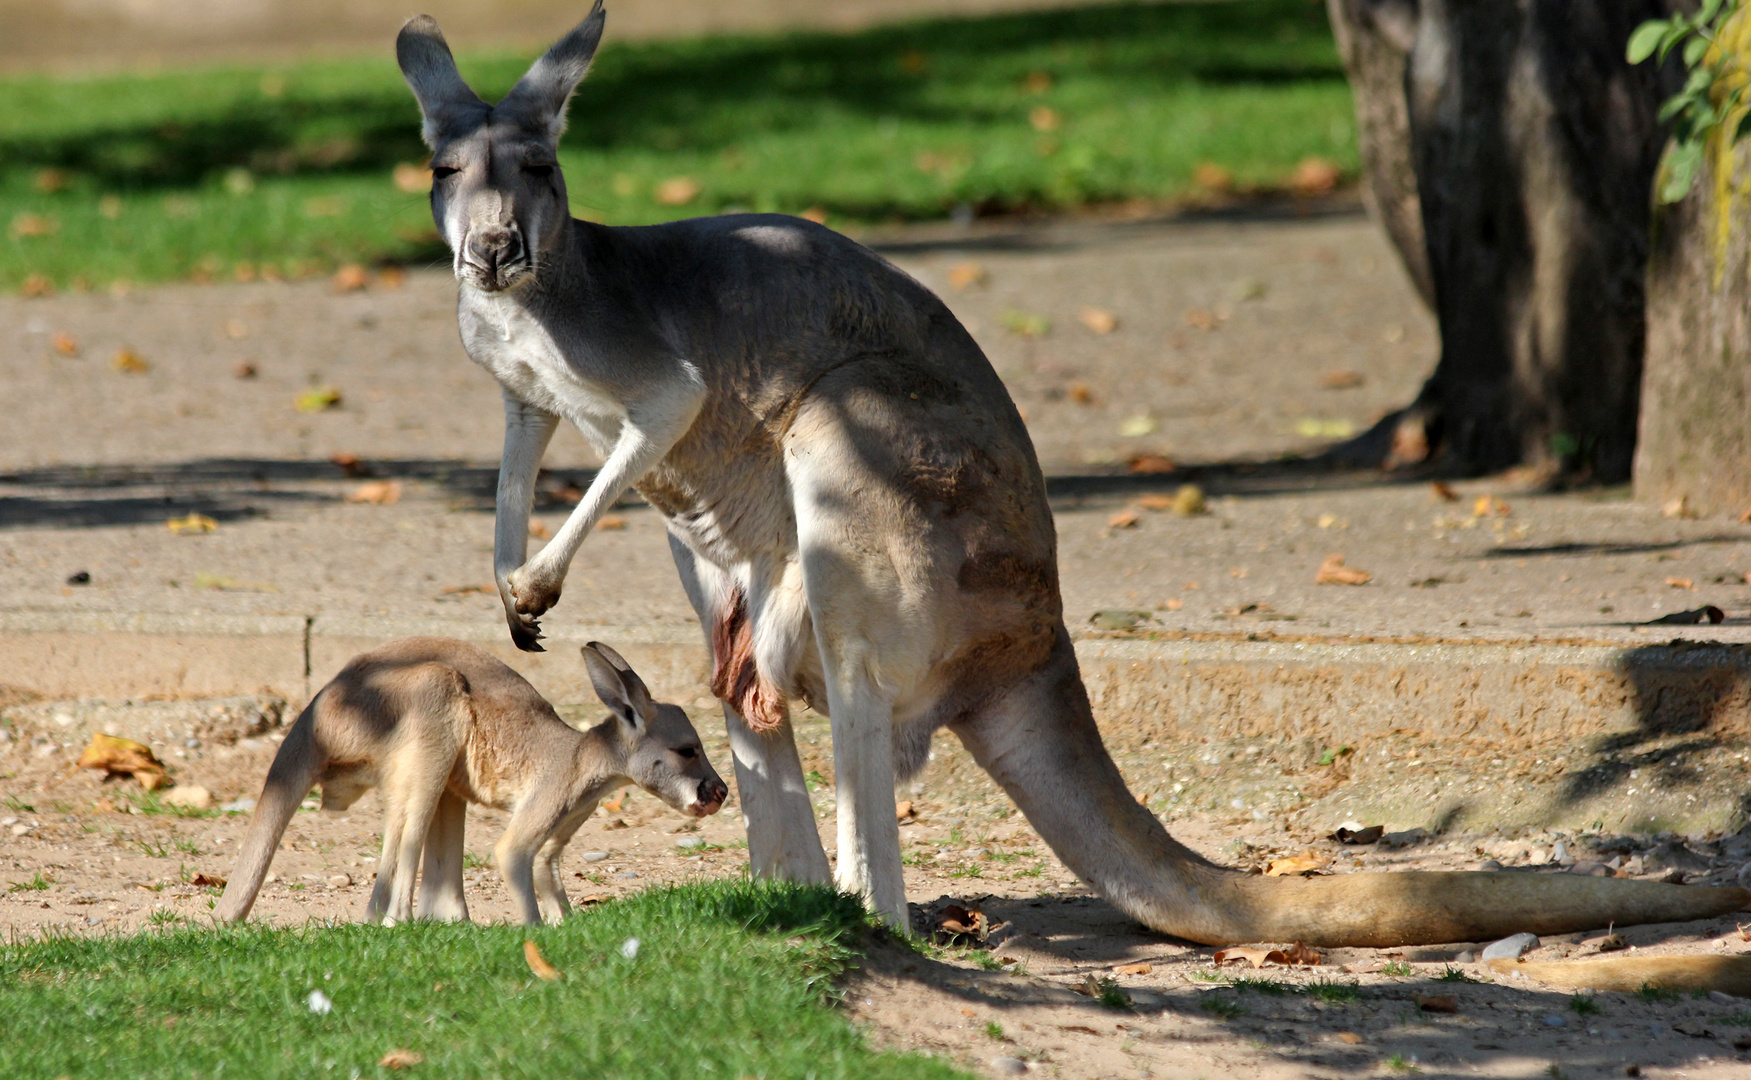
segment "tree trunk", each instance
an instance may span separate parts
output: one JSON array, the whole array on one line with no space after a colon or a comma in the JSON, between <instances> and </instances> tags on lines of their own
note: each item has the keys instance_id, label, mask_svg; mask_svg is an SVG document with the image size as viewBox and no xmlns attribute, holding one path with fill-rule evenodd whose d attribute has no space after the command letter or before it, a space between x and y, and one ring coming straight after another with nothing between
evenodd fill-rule
<instances>
[{"instance_id":1,"label":"tree trunk","mask_svg":"<svg viewBox=\"0 0 1751 1080\"><path fill-rule=\"evenodd\" d=\"M1411 155L1406 98L1404 93L1406 61L1416 33L1415 0L1326 0L1337 47L1352 86L1358 125L1358 143L1362 165L1363 197L1371 213L1383 226L1413 285L1426 305L1434 307L1434 291L1423 233L1422 212Z\"/></svg>"},{"instance_id":2,"label":"tree trunk","mask_svg":"<svg viewBox=\"0 0 1751 1080\"><path fill-rule=\"evenodd\" d=\"M1751 143L1724 152L1715 146L1687 198L1656 213L1648 278L1648 342L1640 443L1635 463L1634 487L1637 498L1682 505L1694 513L1742 512L1751 506L1751 209L1747 197L1747 177L1751 177Z\"/></svg>"},{"instance_id":3,"label":"tree trunk","mask_svg":"<svg viewBox=\"0 0 1751 1080\"><path fill-rule=\"evenodd\" d=\"M1644 338L1643 274L1648 252L1649 192L1665 135L1656 112L1683 79L1679 64L1630 66L1623 57L1627 38L1642 20L1664 14L1675 0L1419 0L1402 89L1441 347L1437 368L1413 404L1346 448L1339 456L1399 466L1431 461L1450 471L1488 472L1523 463L1569 479L1627 480L1635 443ZM1331 0L1333 10L1349 21L1358 0ZM1386 92L1367 79L1354 84L1358 97ZM1359 106L1360 117L1391 109Z\"/></svg>"}]
</instances>

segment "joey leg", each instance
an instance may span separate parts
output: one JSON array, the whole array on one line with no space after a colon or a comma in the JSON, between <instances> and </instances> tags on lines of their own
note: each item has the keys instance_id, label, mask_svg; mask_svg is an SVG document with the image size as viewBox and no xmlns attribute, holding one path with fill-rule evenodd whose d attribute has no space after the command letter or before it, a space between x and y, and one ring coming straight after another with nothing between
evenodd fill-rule
<instances>
[{"instance_id":1,"label":"joey leg","mask_svg":"<svg viewBox=\"0 0 1751 1080\"><path fill-rule=\"evenodd\" d=\"M466 802L447 791L440 797L425 841L416 916L420 918L444 921L467 921L469 917L463 887L463 867Z\"/></svg>"}]
</instances>

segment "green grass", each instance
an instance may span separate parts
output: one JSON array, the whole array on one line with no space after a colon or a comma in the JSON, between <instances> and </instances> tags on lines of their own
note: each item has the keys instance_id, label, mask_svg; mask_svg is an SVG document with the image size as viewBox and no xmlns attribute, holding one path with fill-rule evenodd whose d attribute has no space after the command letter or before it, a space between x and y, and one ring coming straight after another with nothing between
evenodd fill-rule
<instances>
[{"instance_id":1,"label":"green grass","mask_svg":"<svg viewBox=\"0 0 1751 1080\"><path fill-rule=\"evenodd\" d=\"M1442 973L1436 977L1436 981L1461 982L1477 982L1477 980L1468 974L1462 969L1449 966L1444 966Z\"/></svg>"},{"instance_id":2,"label":"green grass","mask_svg":"<svg viewBox=\"0 0 1751 1080\"><path fill-rule=\"evenodd\" d=\"M1311 997L1333 1003L1346 1004L1358 1000L1360 996L1359 984L1352 982L1341 982L1323 979L1305 985L1305 993Z\"/></svg>"},{"instance_id":3,"label":"green grass","mask_svg":"<svg viewBox=\"0 0 1751 1080\"><path fill-rule=\"evenodd\" d=\"M1379 970L1381 974L1394 977L1409 977L1417 974L1408 962L1394 960L1387 963Z\"/></svg>"},{"instance_id":4,"label":"green grass","mask_svg":"<svg viewBox=\"0 0 1751 1080\"><path fill-rule=\"evenodd\" d=\"M1569 1008L1580 1016L1597 1015L1601 1010L1597 1001L1585 994L1576 994L1569 997Z\"/></svg>"},{"instance_id":5,"label":"green grass","mask_svg":"<svg viewBox=\"0 0 1751 1080\"><path fill-rule=\"evenodd\" d=\"M1644 983L1637 991L1637 995L1645 1002L1652 1003L1663 1003L1681 1000L1682 996L1680 992Z\"/></svg>"},{"instance_id":6,"label":"green grass","mask_svg":"<svg viewBox=\"0 0 1751 1080\"><path fill-rule=\"evenodd\" d=\"M1227 998L1217 997L1213 995L1207 995L1199 1002L1199 1008L1222 1019L1233 1019L1247 1014L1247 1010L1237 1002Z\"/></svg>"},{"instance_id":7,"label":"green grass","mask_svg":"<svg viewBox=\"0 0 1751 1080\"><path fill-rule=\"evenodd\" d=\"M45 891L50 888L52 880L44 876L40 870L28 881L10 883L7 888L7 893L13 893L31 891Z\"/></svg>"},{"instance_id":8,"label":"green grass","mask_svg":"<svg viewBox=\"0 0 1751 1080\"><path fill-rule=\"evenodd\" d=\"M1304 0L1231 0L1110 6L907 23L848 34L802 33L645 43L608 42L574 104L561 158L576 214L629 225L731 209L825 212L834 223L940 218L960 204L986 211L1071 208L1114 199L1172 200L1187 194L1200 161L1227 168L1239 187L1279 184L1301 159L1319 155L1353 174L1357 159L1350 99L1321 6ZM74 78L15 76L0 81L0 289L18 288L32 274L59 288L100 287L115 281L312 275L345 261L420 262L443 258L423 197L391 182L395 166L424 161L416 112L386 46L380 56L260 68L231 68ZM463 54L461 70L488 99L497 99L525 69L532 56ZM684 206L660 205L657 185L686 176L699 190Z\"/></svg>"},{"instance_id":9,"label":"green grass","mask_svg":"<svg viewBox=\"0 0 1751 1080\"><path fill-rule=\"evenodd\" d=\"M415 923L388 930L358 924L297 929L168 929L126 938L54 939L0 949L0 1014L6 1017L7 1038L0 1042L0 1075L19 1078L91 1075L97 1061L104 1075L138 1077L387 1077L377 1062L390 1050L407 1047L425 1058L413 1075L464 1077L604 1076L624 1080L680 1077L948 1078L962 1075L930 1058L872 1053L849 1024L829 1008L833 979L846 965L866 924L859 902L816 887L716 882L654 891L578 914L561 926L535 929ZM528 937L564 976L554 983L533 978L522 951ZM319 989L333 1004L325 1016L311 1011L308 996ZM640 938L635 960L623 959L622 942Z\"/></svg>"}]
</instances>

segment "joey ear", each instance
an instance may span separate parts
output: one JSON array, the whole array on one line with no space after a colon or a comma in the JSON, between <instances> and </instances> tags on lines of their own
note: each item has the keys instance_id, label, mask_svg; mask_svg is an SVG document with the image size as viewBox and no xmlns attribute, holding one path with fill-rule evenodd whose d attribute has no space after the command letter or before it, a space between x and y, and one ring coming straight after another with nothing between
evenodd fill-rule
<instances>
[{"instance_id":1,"label":"joey ear","mask_svg":"<svg viewBox=\"0 0 1751 1080\"><path fill-rule=\"evenodd\" d=\"M408 20L398 34L396 45L398 64L419 105L423 119L422 139L434 148L447 132L483 115L489 108L460 77L451 51L435 20L430 15L418 15Z\"/></svg>"},{"instance_id":2,"label":"joey ear","mask_svg":"<svg viewBox=\"0 0 1751 1080\"><path fill-rule=\"evenodd\" d=\"M572 94L587 73L600 42L605 23L604 0L596 0L593 8L583 21L539 58L500 103L501 110L507 107L517 112L526 127L543 133L556 145L565 129L567 105Z\"/></svg>"},{"instance_id":3,"label":"joey ear","mask_svg":"<svg viewBox=\"0 0 1751 1080\"><path fill-rule=\"evenodd\" d=\"M648 691L640 679L614 650L599 643L591 642L582 647L581 652L594 688L601 701L634 726L640 726L651 705Z\"/></svg>"}]
</instances>

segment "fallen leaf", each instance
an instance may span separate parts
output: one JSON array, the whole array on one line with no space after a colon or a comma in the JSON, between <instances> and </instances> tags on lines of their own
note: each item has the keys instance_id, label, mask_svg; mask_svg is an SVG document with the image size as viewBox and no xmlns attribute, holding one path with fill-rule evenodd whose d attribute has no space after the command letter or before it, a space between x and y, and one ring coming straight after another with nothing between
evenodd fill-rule
<instances>
[{"instance_id":1,"label":"fallen leaf","mask_svg":"<svg viewBox=\"0 0 1751 1080\"><path fill-rule=\"evenodd\" d=\"M1187 325L1206 332L1216 330L1222 320L1219 315L1206 309L1194 308L1186 311L1184 318Z\"/></svg>"},{"instance_id":2,"label":"fallen leaf","mask_svg":"<svg viewBox=\"0 0 1751 1080\"><path fill-rule=\"evenodd\" d=\"M1316 874L1322 872L1328 864L1328 860L1311 849L1301 854L1272 860L1268 863L1264 873L1268 876L1295 876Z\"/></svg>"},{"instance_id":3,"label":"fallen leaf","mask_svg":"<svg viewBox=\"0 0 1751 1080\"><path fill-rule=\"evenodd\" d=\"M1224 167L1208 161L1202 161L1195 166L1192 175L1193 184L1212 192L1224 192L1232 189L1234 185L1232 173Z\"/></svg>"},{"instance_id":4,"label":"fallen leaf","mask_svg":"<svg viewBox=\"0 0 1751 1080\"><path fill-rule=\"evenodd\" d=\"M1318 965L1321 960L1321 954L1303 942L1297 942L1285 950L1279 950L1286 957L1285 962L1291 965L1308 966Z\"/></svg>"},{"instance_id":5,"label":"fallen leaf","mask_svg":"<svg viewBox=\"0 0 1751 1080\"><path fill-rule=\"evenodd\" d=\"M545 540L550 538L551 532L545 524L537 520L530 520L528 527L528 535L535 538Z\"/></svg>"},{"instance_id":6,"label":"fallen leaf","mask_svg":"<svg viewBox=\"0 0 1751 1080\"><path fill-rule=\"evenodd\" d=\"M59 227L55 219L42 215L31 213L22 213L13 218L10 228L11 235L15 238L32 238L48 236L57 232Z\"/></svg>"},{"instance_id":7,"label":"fallen leaf","mask_svg":"<svg viewBox=\"0 0 1751 1080\"><path fill-rule=\"evenodd\" d=\"M1159 429L1159 423L1154 417L1145 414L1130 417L1121 422L1118 432L1121 437L1134 438L1145 436L1153 433Z\"/></svg>"},{"instance_id":8,"label":"fallen leaf","mask_svg":"<svg viewBox=\"0 0 1751 1080\"><path fill-rule=\"evenodd\" d=\"M1426 995L1418 993L1413 996L1420 1010L1427 1012L1450 1013L1457 1013L1459 1009L1457 996L1447 995Z\"/></svg>"},{"instance_id":9,"label":"fallen leaf","mask_svg":"<svg viewBox=\"0 0 1751 1080\"><path fill-rule=\"evenodd\" d=\"M56 332L51 339L51 346L59 354L65 356L76 356L80 350L77 340L69 334L62 332Z\"/></svg>"},{"instance_id":10,"label":"fallen leaf","mask_svg":"<svg viewBox=\"0 0 1751 1080\"><path fill-rule=\"evenodd\" d=\"M1341 1032L1337 1032L1334 1037L1338 1040L1348 1045L1358 1045L1363 1042L1363 1038L1358 1034L1352 1032L1345 1031Z\"/></svg>"},{"instance_id":11,"label":"fallen leaf","mask_svg":"<svg viewBox=\"0 0 1751 1080\"><path fill-rule=\"evenodd\" d=\"M294 397L294 406L299 412L312 414L321 412L338 407L342 401L342 395L337 388L330 386L312 387Z\"/></svg>"},{"instance_id":12,"label":"fallen leaf","mask_svg":"<svg viewBox=\"0 0 1751 1080\"><path fill-rule=\"evenodd\" d=\"M371 481L360 485L346 496L346 502L351 503L382 505L391 505L398 502L402 493L401 481L392 479Z\"/></svg>"},{"instance_id":13,"label":"fallen leaf","mask_svg":"<svg viewBox=\"0 0 1751 1080\"><path fill-rule=\"evenodd\" d=\"M903 800L896 803L896 820L902 824L909 823L916 820L918 816L914 804L909 800Z\"/></svg>"},{"instance_id":14,"label":"fallen leaf","mask_svg":"<svg viewBox=\"0 0 1751 1080\"><path fill-rule=\"evenodd\" d=\"M405 1048L396 1048L385 1054L378 1062L379 1067L391 1070L397 1070L414 1066L423 1062L423 1056L415 1051Z\"/></svg>"},{"instance_id":15,"label":"fallen leaf","mask_svg":"<svg viewBox=\"0 0 1751 1080\"><path fill-rule=\"evenodd\" d=\"M1318 964L1319 954L1297 943L1291 950L1233 947L1215 952L1211 959L1218 965L1230 960L1245 960L1256 969L1271 964L1290 966Z\"/></svg>"},{"instance_id":16,"label":"fallen leaf","mask_svg":"<svg viewBox=\"0 0 1751 1080\"><path fill-rule=\"evenodd\" d=\"M1118 327L1118 321L1114 313L1101 307L1085 306L1078 311L1078 321L1092 333L1103 336L1111 333Z\"/></svg>"},{"instance_id":17,"label":"fallen leaf","mask_svg":"<svg viewBox=\"0 0 1751 1080\"><path fill-rule=\"evenodd\" d=\"M395 165L392 171L392 182L397 189L408 194L424 194L430 191L432 183L432 171L422 164L403 162Z\"/></svg>"},{"instance_id":18,"label":"fallen leaf","mask_svg":"<svg viewBox=\"0 0 1751 1080\"><path fill-rule=\"evenodd\" d=\"M1172 510L1180 516L1197 516L1206 512L1206 502L1203 490L1196 484L1184 484L1175 493Z\"/></svg>"},{"instance_id":19,"label":"fallen leaf","mask_svg":"<svg viewBox=\"0 0 1751 1080\"><path fill-rule=\"evenodd\" d=\"M342 452L332 455L330 459L331 463L340 468L348 478L363 478L372 475L372 470L355 454Z\"/></svg>"},{"instance_id":20,"label":"fallen leaf","mask_svg":"<svg viewBox=\"0 0 1751 1080\"><path fill-rule=\"evenodd\" d=\"M1460 496L1452 490L1450 486L1441 481L1432 481L1431 486L1431 495L1439 501L1448 502L1454 502L1459 500Z\"/></svg>"},{"instance_id":21,"label":"fallen leaf","mask_svg":"<svg viewBox=\"0 0 1751 1080\"><path fill-rule=\"evenodd\" d=\"M1163 603L1162 607L1170 611L1177 611L1183 609L1183 601L1178 598L1169 598Z\"/></svg>"},{"instance_id":22,"label":"fallen leaf","mask_svg":"<svg viewBox=\"0 0 1751 1080\"><path fill-rule=\"evenodd\" d=\"M989 921L976 902L964 902L945 895L925 907L924 922L928 932L939 945L977 943L985 937L990 928Z\"/></svg>"},{"instance_id":23,"label":"fallen leaf","mask_svg":"<svg viewBox=\"0 0 1751 1080\"><path fill-rule=\"evenodd\" d=\"M496 588L492 585L475 584L473 585L462 585L446 587L439 592L439 597L473 594L496 594Z\"/></svg>"},{"instance_id":24,"label":"fallen leaf","mask_svg":"<svg viewBox=\"0 0 1751 1080\"><path fill-rule=\"evenodd\" d=\"M1150 613L1138 610L1115 610L1097 610L1088 621L1098 629L1115 632L1131 631L1150 620Z\"/></svg>"},{"instance_id":25,"label":"fallen leaf","mask_svg":"<svg viewBox=\"0 0 1751 1080\"><path fill-rule=\"evenodd\" d=\"M1129 456L1126 460L1128 472L1139 475L1159 475L1173 472L1176 466L1173 460L1166 456L1158 453L1137 453ZM1157 498L1165 500L1171 506L1171 500L1166 500L1166 496L1145 496L1145 498ZM1167 506L1151 508L1167 509Z\"/></svg>"},{"instance_id":26,"label":"fallen leaf","mask_svg":"<svg viewBox=\"0 0 1751 1080\"><path fill-rule=\"evenodd\" d=\"M952 288L959 292L971 287L982 285L987 281L987 272L983 266L976 262L961 262L948 269L947 279Z\"/></svg>"},{"instance_id":27,"label":"fallen leaf","mask_svg":"<svg viewBox=\"0 0 1751 1080\"><path fill-rule=\"evenodd\" d=\"M1705 605L1698 608L1671 613L1649 621L1642 625L1689 625L1706 623L1719 624L1725 620L1725 612L1713 605Z\"/></svg>"},{"instance_id":28,"label":"fallen leaf","mask_svg":"<svg viewBox=\"0 0 1751 1080\"><path fill-rule=\"evenodd\" d=\"M212 518L196 512L192 512L185 517L169 519L166 523L168 529L175 534L188 535L215 532L219 524Z\"/></svg>"},{"instance_id":29,"label":"fallen leaf","mask_svg":"<svg viewBox=\"0 0 1751 1080\"><path fill-rule=\"evenodd\" d=\"M19 287L20 295L26 298L44 298L53 296L57 290L52 279L40 273L31 273L24 278Z\"/></svg>"},{"instance_id":30,"label":"fallen leaf","mask_svg":"<svg viewBox=\"0 0 1751 1080\"><path fill-rule=\"evenodd\" d=\"M64 170L53 168L45 168L37 171L32 184L38 192L44 194L54 194L66 189L71 181L68 175Z\"/></svg>"},{"instance_id":31,"label":"fallen leaf","mask_svg":"<svg viewBox=\"0 0 1751 1080\"><path fill-rule=\"evenodd\" d=\"M1314 196L1328 193L1338 185L1342 176L1340 169L1334 162L1318 157L1308 157L1299 162L1287 180L1286 186L1297 195Z\"/></svg>"},{"instance_id":32,"label":"fallen leaf","mask_svg":"<svg viewBox=\"0 0 1751 1080\"><path fill-rule=\"evenodd\" d=\"M554 981L560 979L560 972L544 959L535 941L531 940L524 940L524 953L526 961L531 971L537 978L547 981Z\"/></svg>"},{"instance_id":33,"label":"fallen leaf","mask_svg":"<svg viewBox=\"0 0 1751 1080\"><path fill-rule=\"evenodd\" d=\"M1029 114L1029 123L1036 131L1045 133L1057 130L1061 125L1061 116L1057 111L1047 106L1041 105L1031 110Z\"/></svg>"},{"instance_id":34,"label":"fallen leaf","mask_svg":"<svg viewBox=\"0 0 1751 1080\"><path fill-rule=\"evenodd\" d=\"M1498 516L1506 516L1511 512L1508 504L1492 495L1481 495L1474 500L1472 508L1472 517L1481 518L1493 515Z\"/></svg>"},{"instance_id":35,"label":"fallen leaf","mask_svg":"<svg viewBox=\"0 0 1751 1080\"><path fill-rule=\"evenodd\" d=\"M1082 405L1089 405L1094 403L1095 399L1092 389L1084 382L1072 382L1065 387L1065 395L1070 401Z\"/></svg>"},{"instance_id":36,"label":"fallen leaf","mask_svg":"<svg viewBox=\"0 0 1751 1080\"><path fill-rule=\"evenodd\" d=\"M654 190L653 198L659 205L670 206L682 206L691 202L701 193L701 186L690 176L678 176L661 181Z\"/></svg>"},{"instance_id":37,"label":"fallen leaf","mask_svg":"<svg viewBox=\"0 0 1751 1080\"><path fill-rule=\"evenodd\" d=\"M1339 827L1331 837L1338 842L1343 844L1362 845L1372 844L1378 841L1385 832L1383 824L1356 830ZM1331 760L1336 760L1334 755Z\"/></svg>"},{"instance_id":38,"label":"fallen leaf","mask_svg":"<svg viewBox=\"0 0 1751 1080\"><path fill-rule=\"evenodd\" d=\"M1327 390L1343 390L1356 388L1362 386L1365 380L1363 375L1352 370L1336 370L1325 373L1320 379L1320 387Z\"/></svg>"},{"instance_id":39,"label":"fallen leaf","mask_svg":"<svg viewBox=\"0 0 1751 1080\"><path fill-rule=\"evenodd\" d=\"M151 366L136 353L129 349L123 348L117 351L112 358L111 365L114 370L127 374L145 374Z\"/></svg>"},{"instance_id":40,"label":"fallen leaf","mask_svg":"<svg viewBox=\"0 0 1751 1080\"><path fill-rule=\"evenodd\" d=\"M1051 328L1050 322L1044 315L1015 308L1007 308L999 313L999 321L1008 331L1024 337L1033 338L1042 337L1049 333Z\"/></svg>"},{"instance_id":41,"label":"fallen leaf","mask_svg":"<svg viewBox=\"0 0 1751 1080\"><path fill-rule=\"evenodd\" d=\"M1136 962L1116 966L1112 970L1115 975L1140 976L1150 974L1153 969L1152 964L1148 962Z\"/></svg>"},{"instance_id":42,"label":"fallen leaf","mask_svg":"<svg viewBox=\"0 0 1751 1080\"><path fill-rule=\"evenodd\" d=\"M252 363L246 362L240 362L233 368L233 376L239 379L252 379L256 377L258 373L256 366Z\"/></svg>"},{"instance_id":43,"label":"fallen leaf","mask_svg":"<svg viewBox=\"0 0 1751 1080\"><path fill-rule=\"evenodd\" d=\"M224 888L227 884L227 879L203 873L196 873L190 880L190 884L197 887Z\"/></svg>"},{"instance_id":44,"label":"fallen leaf","mask_svg":"<svg viewBox=\"0 0 1751 1080\"><path fill-rule=\"evenodd\" d=\"M975 1011L969 1008L963 1008L959 1011L964 1015L969 1017L973 1017L977 1015Z\"/></svg>"},{"instance_id":45,"label":"fallen leaf","mask_svg":"<svg viewBox=\"0 0 1751 1080\"><path fill-rule=\"evenodd\" d=\"M1050 73L1040 70L1036 70L1028 73L1023 82L1026 89L1031 93L1043 93L1050 89L1053 84L1053 79Z\"/></svg>"},{"instance_id":46,"label":"fallen leaf","mask_svg":"<svg viewBox=\"0 0 1751 1080\"><path fill-rule=\"evenodd\" d=\"M627 519L618 515L607 515L597 521L595 528L599 531L621 531L627 527Z\"/></svg>"},{"instance_id":47,"label":"fallen leaf","mask_svg":"<svg viewBox=\"0 0 1751 1080\"><path fill-rule=\"evenodd\" d=\"M1373 578L1371 573L1345 565L1345 557L1337 552L1327 556L1316 573L1315 583L1358 586L1367 584Z\"/></svg>"},{"instance_id":48,"label":"fallen leaf","mask_svg":"<svg viewBox=\"0 0 1751 1080\"><path fill-rule=\"evenodd\" d=\"M620 813L627 795L627 791L623 789L611 800L605 800L600 804L604 810L611 814L616 814Z\"/></svg>"},{"instance_id":49,"label":"fallen leaf","mask_svg":"<svg viewBox=\"0 0 1751 1080\"><path fill-rule=\"evenodd\" d=\"M337 294L366 290L372 281L369 272L362 264L350 263L340 267L331 278L331 290Z\"/></svg>"},{"instance_id":50,"label":"fallen leaf","mask_svg":"<svg viewBox=\"0 0 1751 1080\"><path fill-rule=\"evenodd\" d=\"M1110 516L1107 521L1107 527L1111 529L1126 529L1136 527L1141 519L1141 515L1135 510L1128 508L1119 511Z\"/></svg>"},{"instance_id":51,"label":"fallen leaf","mask_svg":"<svg viewBox=\"0 0 1751 1080\"><path fill-rule=\"evenodd\" d=\"M1139 497L1135 504L1142 509L1157 512L1171 510L1174 504L1174 499L1170 496L1159 494L1150 494Z\"/></svg>"},{"instance_id":52,"label":"fallen leaf","mask_svg":"<svg viewBox=\"0 0 1751 1080\"><path fill-rule=\"evenodd\" d=\"M403 267L391 265L382 267L378 270L378 283L384 287L392 290L401 288L407 281L407 272Z\"/></svg>"},{"instance_id":53,"label":"fallen leaf","mask_svg":"<svg viewBox=\"0 0 1751 1080\"><path fill-rule=\"evenodd\" d=\"M134 741L97 732L92 738L74 765L75 769L87 768L103 770L107 776L124 775L139 780L146 790L151 791L168 784L165 767L154 755L149 747Z\"/></svg>"},{"instance_id":54,"label":"fallen leaf","mask_svg":"<svg viewBox=\"0 0 1751 1080\"><path fill-rule=\"evenodd\" d=\"M1664 580L1667 586L1689 590L1694 590L1695 586L1694 581L1689 578L1675 577L1669 576Z\"/></svg>"}]
</instances>

